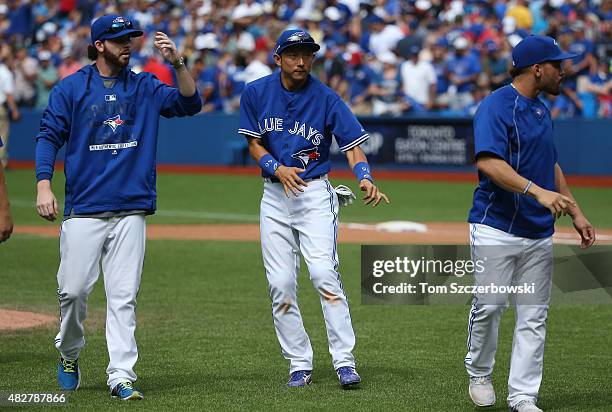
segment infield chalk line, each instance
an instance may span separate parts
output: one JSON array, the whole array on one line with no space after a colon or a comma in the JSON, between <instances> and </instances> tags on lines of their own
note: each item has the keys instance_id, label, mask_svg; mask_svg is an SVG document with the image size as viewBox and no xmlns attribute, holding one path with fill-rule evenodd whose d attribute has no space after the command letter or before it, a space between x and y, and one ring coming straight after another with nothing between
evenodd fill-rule
<instances>
[{"instance_id":1,"label":"infield chalk line","mask_svg":"<svg viewBox=\"0 0 612 412\"><path fill-rule=\"evenodd\" d=\"M193 211L167 210L158 209L155 214L159 216L168 217L180 217L202 219L223 220L227 221L248 222L259 222L259 216L250 214L227 213L217 212ZM21 199L11 199L10 202L11 206L22 208L32 208L35 212L35 204L34 202Z\"/></svg>"}]
</instances>

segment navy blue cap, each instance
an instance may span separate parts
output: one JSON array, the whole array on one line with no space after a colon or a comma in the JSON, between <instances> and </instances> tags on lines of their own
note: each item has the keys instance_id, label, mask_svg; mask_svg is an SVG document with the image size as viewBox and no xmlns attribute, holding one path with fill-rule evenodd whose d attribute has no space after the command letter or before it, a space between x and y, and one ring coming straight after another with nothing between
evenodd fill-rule
<instances>
[{"instance_id":1,"label":"navy blue cap","mask_svg":"<svg viewBox=\"0 0 612 412\"><path fill-rule=\"evenodd\" d=\"M320 47L315 41L309 33L304 30L298 29L291 29L283 31L278 39L274 52L275 55L279 55L286 49L293 46L302 44L307 45L312 48L314 52L318 51Z\"/></svg>"},{"instance_id":2,"label":"navy blue cap","mask_svg":"<svg viewBox=\"0 0 612 412\"><path fill-rule=\"evenodd\" d=\"M435 47L436 46L445 47L449 47L449 43L446 37L443 36L439 38L434 42Z\"/></svg>"},{"instance_id":3,"label":"navy blue cap","mask_svg":"<svg viewBox=\"0 0 612 412\"><path fill-rule=\"evenodd\" d=\"M135 29L131 21L125 17L113 14L111 15L104 15L93 22L91 26L91 44L98 40L102 41L122 37L128 35L131 37L138 37L143 35L143 31Z\"/></svg>"},{"instance_id":4,"label":"navy blue cap","mask_svg":"<svg viewBox=\"0 0 612 412\"><path fill-rule=\"evenodd\" d=\"M530 35L518 43L514 48L512 52L513 67L520 69L533 65L549 61L556 61L574 58L577 54L563 52L556 40L551 37L536 35Z\"/></svg>"}]
</instances>

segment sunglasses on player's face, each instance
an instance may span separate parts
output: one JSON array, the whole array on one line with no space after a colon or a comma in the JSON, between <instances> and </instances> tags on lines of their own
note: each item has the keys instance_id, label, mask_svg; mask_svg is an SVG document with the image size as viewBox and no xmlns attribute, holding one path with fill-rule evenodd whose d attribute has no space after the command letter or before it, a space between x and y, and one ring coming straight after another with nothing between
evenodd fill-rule
<instances>
[{"instance_id":1,"label":"sunglasses on player's face","mask_svg":"<svg viewBox=\"0 0 612 412\"><path fill-rule=\"evenodd\" d=\"M124 20L123 21L119 21L112 23L112 24L106 31L106 33L109 33L116 34L126 29L131 29L133 26L130 20Z\"/></svg>"}]
</instances>

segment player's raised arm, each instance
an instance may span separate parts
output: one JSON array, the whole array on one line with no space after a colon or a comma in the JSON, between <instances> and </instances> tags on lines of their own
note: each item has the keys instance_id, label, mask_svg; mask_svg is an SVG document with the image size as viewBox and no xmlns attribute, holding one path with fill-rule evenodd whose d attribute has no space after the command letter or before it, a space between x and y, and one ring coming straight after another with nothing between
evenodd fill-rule
<instances>
[{"instance_id":1,"label":"player's raised arm","mask_svg":"<svg viewBox=\"0 0 612 412\"><path fill-rule=\"evenodd\" d=\"M187 69L183 59L180 55L174 42L163 32L156 32L155 37L154 45L161 53L165 60L172 64L175 70L180 94L185 97L192 97L196 92L196 88L195 83L191 75Z\"/></svg>"},{"instance_id":2,"label":"player's raised arm","mask_svg":"<svg viewBox=\"0 0 612 412\"><path fill-rule=\"evenodd\" d=\"M362 149L358 146L357 146L345 151L350 168L356 176L359 183L360 190L367 193L363 199L365 204L371 204L375 208L383 198L388 205L390 202L387 196L382 192L378 188L373 182L373 178L370 169L366 156Z\"/></svg>"}]
</instances>

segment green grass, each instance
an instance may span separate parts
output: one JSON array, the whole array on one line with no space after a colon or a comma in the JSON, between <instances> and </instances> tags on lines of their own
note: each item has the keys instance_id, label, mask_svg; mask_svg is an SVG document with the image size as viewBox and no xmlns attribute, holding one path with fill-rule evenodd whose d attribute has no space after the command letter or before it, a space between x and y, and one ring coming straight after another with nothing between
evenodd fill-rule
<instances>
[{"instance_id":1,"label":"green grass","mask_svg":"<svg viewBox=\"0 0 612 412\"><path fill-rule=\"evenodd\" d=\"M160 174L158 178L158 213L149 219L149 223L207 223L222 222L226 223L257 222L262 189L261 179L256 176L239 176ZM422 222L435 221L465 221L471 204L474 185L469 183L424 182L380 180L378 186L391 197L392 204L373 208L357 204L341 209L341 222L376 222L396 220L406 220ZM48 224L37 216L34 205L36 196L33 172L26 170L10 170L7 176L15 224ZM612 201L612 188L576 188L572 191L588 217L596 228L611 228L612 224L608 209ZM56 196L63 204L63 173L56 173L53 184ZM356 192L357 188L354 180L334 179L333 184L346 184ZM568 217L558 223L562 225L572 225Z\"/></svg>"},{"instance_id":2,"label":"green grass","mask_svg":"<svg viewBox=\"0 0 612 412\"><path fill-rule=\"evenodd\" d=\"M282 358L273 328L259 244L254 242L149 241L138 307L138 338L140 357L135 369L139 376L137 385L147 396L143 403L125 405L108 399L105 370L108 361L104 334L105 300L101 278L89 300L89 317L86 324L87 344L81 356L84 386L70 397L69 407L95 411L125 408L164 410L366 410L474 411L467 395L466 375L463 366L468 306L368 306L360 304L359 246L340 244L341 272L349 298L357 340L355 353L364 383L359 390L340 391L332 369L319 302L306 273L300 276L300 306L315 352L314 384L302 391L285 388L288 363ZM608 410L612 400L612 386L609 377L612 305L553 305L549 315L545 368L540 404L545 410L584 411ZM159 213L147 220L151 223L257 222L262 181L254 176L219 176L160 174L158 182ZM58 240L16 235L0 246L0 307L57 313L56 274L59 261ZM371 209L357 204L341 210L342 222L401 220L428 221L464 221L471 202L473 185L430 182L379 181L380 187L392 197L392 205ZM56 391L55 365L59 356L53 346L56 325L29 330L0 333L0 393ZM7 175L15 224L51 225L36 216L33 172L12 169ZM503 317L495 376L498 401L493 411L504 411L514 315L511 311ZM611 189L578 188L573 191L595 227L612 227L608 212L612 199ZM56 195L63 194L63 179L60 172L54 182ZM353 180L336 180L336 184L343 183L355 188Z\"/></svg>"},{"instance_id":3,"label":"green grass","mask_svg":"<svg viewBox=\"0 0 612 412\"><path fill-rule=\"evenodd\" d=\"M339 250L344 284L349 297L357 341L355 353L364 382L359 390L340 391L331 364L319 302L306 273L300 275L300 305L315 353L314 385L303 390L290 390L284 386L287 376L287 364L281 355L272 324L267 288L258 244L254 242L149 241L138 305L138 339L140 358L136 366L138 385L145 393L146 401L128 407L143 410L362 410L474 411L468 397L466 377L463 364L468 306L368 306L360 304L359 249L357 245L341 245ZM609 410L612 399L609 367L612 361L610 348L612 305L560 305L550 308L544 377L540 405L546 410L581 411ZM17 235L0 247L2 275L2 307L57 313L55 272L58 264L57 241ZM0 334L0 393L56 391L54 366L59 356L52 345L57 325L30 330ZM129 406L109 399L105 384L105 368L108 361L104 333L105 305L101 278L89 300L89 317L86 324L87 345L80 356L84 387L70 396L69 407L86 410L113 410ZM494 376L498 399L496 411L504 411L514 313L508 311L502 321L496 369Z\"/></svg>"}]
</instances>

